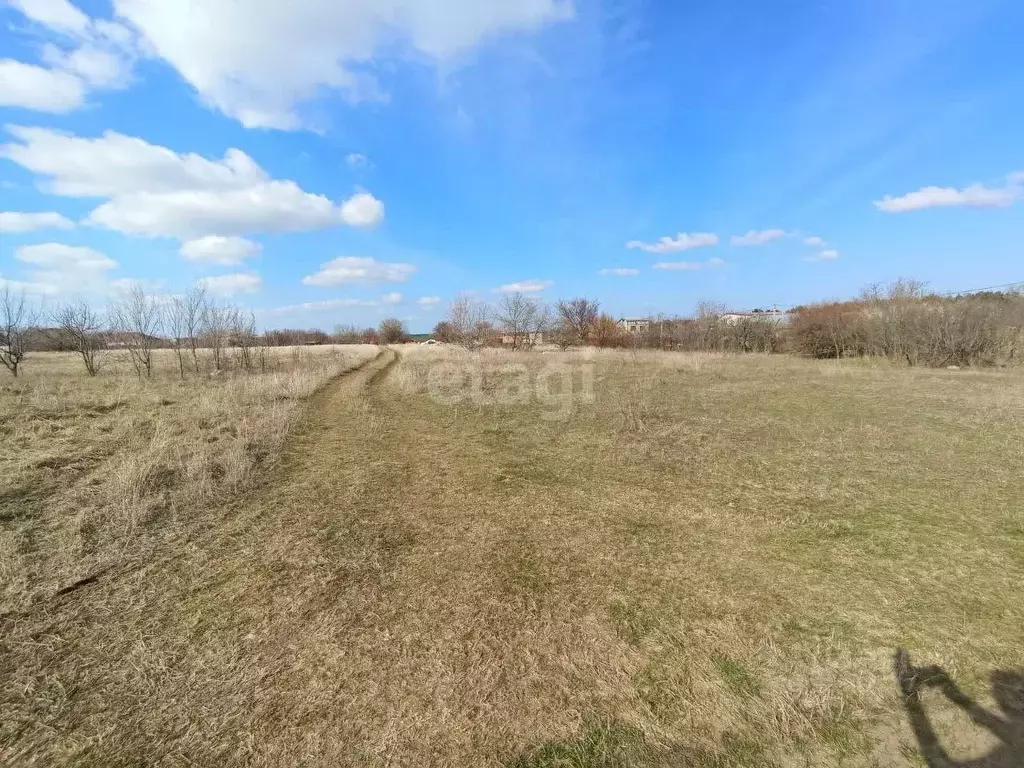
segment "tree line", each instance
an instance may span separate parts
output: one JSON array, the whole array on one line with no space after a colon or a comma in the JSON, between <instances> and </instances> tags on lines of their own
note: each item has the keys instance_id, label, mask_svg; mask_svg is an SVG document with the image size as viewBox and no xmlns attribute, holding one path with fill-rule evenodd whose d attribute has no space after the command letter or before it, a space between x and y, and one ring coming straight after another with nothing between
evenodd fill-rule
<instances>
[{"instance_id":1,"label":"tree line","mask_svg":"<svg viewBox=\"0 0 1024 768\"><path fill-rule=\"evenodd\" d=\"M544 345L617 347L745 353L793 353L816 358L885 357L911 365L938 366L1001 365L1017 363L1024 357L1024 292L988 292L944 296L929 292L921 281L903 278L888 285L871 285L853 299L802 305L784 313L729 314L723 305L702 301L691 316L651 316L638 329L627 331L593 299L579 297L550 303L517 292L504 296L495 306L462 294L453 300L444 319L433 328L433 339L470 348L493 345L521 351ZM83 300L66 303L46 314L8 286L0 292L0 363L16 378L31 351L59 350L77 352L88 375L95 376L116 351L120 351L141 379L152 375L155 349L171 348L179 376L234 368L246 371L267 370L267 347L325 344L394 344L410 340L405 323L394 317L385 318L376 328L337 326L332 335L320 329L276 329L258 333L254 315L229 304L219 304L199 286L180 296L160 298L136 286L112 304L100 307Z\"/></svg>"},{"instance_id":2,"label":"tree line","mask_svg":"<svg viewBox=\"0 0 1024 768\"><path fill-rule=\"evenodd\" d=\"M16 378L22 371L25 359L31 352L60 351L77 353L88 376L95 376L114 359L126 360L140 379L152 377L156 349L172 350L178 375L183 379L191 374L216 373L229 369L252 372L267 370L270 364L266 351L270 347L346 343L399 343L409 339L405 325L396 318L385 318L378 327L361 330L338 328L333 336L321 330L278 329L258 333L254 314L231 304L218 302L199 285L180 296L160 297L136 285L115 301L102 305L79 299L66 302L47 312L31 304L24 293L14 291L9 285L0 290L0 363Z\"/></svg>"},{"instance_id":3,"label":"tree line","mask_svg":"<svg viewBox=\"0 0 1024 768\"><path fill-rule=\"evenodd\" d=\"M817 358L885 357L917 367L1014 365L1024 357L1024 291L982 292L943 296L929 291L921 281L904 278L887 285L871 285L852 300L823 302L793 308L787 312L729 313L724 305L702 301L691 316L651 316L631 332L602 310L598 301L581 297L549 303L519 294L506 295L495 307L463 295L454 300L445 319L433 328L436 340L471 347L490 345L529 350L539 343L572 346L622 347L732 353L792 353Z\"/></svg>"}]
</instances>

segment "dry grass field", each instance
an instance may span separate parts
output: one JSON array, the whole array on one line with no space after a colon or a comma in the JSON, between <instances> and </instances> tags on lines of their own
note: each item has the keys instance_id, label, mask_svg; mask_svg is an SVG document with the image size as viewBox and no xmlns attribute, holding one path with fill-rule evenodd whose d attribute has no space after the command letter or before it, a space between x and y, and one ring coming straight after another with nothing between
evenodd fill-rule
<instances>
[{"instance_id":1,"label":"dry grass field","mask_svg":"<svg viewBox=\"0 0 1024 768\"><path fill-rule=\"evenodd\" d=\"M1024 668L1024 378L1018 370L912 370L873 362L671 353L593 352L469 353L447 348L393 348L304 401L320 381L375 354L364 348L292 371L221 382L139 382L112 376L92 382L30 359L25 380L0 391L3 437L0 534L5 615L0 620L0 764L51 766L500 766L542 768L923 765L892 675L894 650L907 647L915 665L941 665L962 689L992 710L988 673ZM1019 758L933 689L919 699L952 757L993 755L1007 766Z\"/></svg>"},{"instance_id":2,"label":"dry grass field","mask_svg":"<svg viewBox=\"0 0 1024 768\"><path fill-rule=\"evenodd\" d=\"M273 459L301 411L301 403L327 379L372 357L376 346L283 348L272 349L266 374L199 375L180 381L172 351L159 351L155 378L140 383L130 365L115 353L108 353L102 375L88 378L79 357L71 352L32 355L19 379L0 378L0 611L24 608L38 599L128 557L144 556L153 541L196 524L195 514L241 490Z\"/></svg>"}]
</instances>

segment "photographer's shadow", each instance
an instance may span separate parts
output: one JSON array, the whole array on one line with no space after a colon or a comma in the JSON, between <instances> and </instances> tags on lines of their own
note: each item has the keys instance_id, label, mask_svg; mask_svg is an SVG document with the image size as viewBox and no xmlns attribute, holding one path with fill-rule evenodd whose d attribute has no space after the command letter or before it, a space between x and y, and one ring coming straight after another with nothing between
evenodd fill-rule
<instances>
[{"instance_id":1,"label":"photographer's shadow","mask_svg":"<svg viewBox=\"0 0 1024 768\"><path fill-rule=\"evenodd\" d=\"M1004 716L1000 716L985 709L959 689L947 673L940 666L912 667L907 651L900 649L895 654L894 669L903 704L919 746L920 752L929 768L1022 768L1024 764L1024 675L1014 671L998 670L990 674L993 695ZM945 751L924 709L919 695L922 687L937 688L950 701L965 711L975 724L989 731L998 738L1000 743L987 755L969 760L953 760Z\"/></svg>"}]
</instances>

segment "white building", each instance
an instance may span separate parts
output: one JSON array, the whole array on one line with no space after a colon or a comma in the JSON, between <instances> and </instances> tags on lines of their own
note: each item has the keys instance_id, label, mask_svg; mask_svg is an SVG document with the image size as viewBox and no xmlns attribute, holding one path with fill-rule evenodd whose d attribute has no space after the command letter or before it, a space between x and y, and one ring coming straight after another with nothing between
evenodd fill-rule
<instances>
[{"instance_id":1,"label":"white building","mask_svg":"<svg viewBox=\"0 0 1024 768\"><path fill-rule=\"evenodd\" d=\"M616 322L620 329L627 333L644 333L648 331L650 327L650 318L629 318L623 317Z\"/></svg>"}]
</instances>

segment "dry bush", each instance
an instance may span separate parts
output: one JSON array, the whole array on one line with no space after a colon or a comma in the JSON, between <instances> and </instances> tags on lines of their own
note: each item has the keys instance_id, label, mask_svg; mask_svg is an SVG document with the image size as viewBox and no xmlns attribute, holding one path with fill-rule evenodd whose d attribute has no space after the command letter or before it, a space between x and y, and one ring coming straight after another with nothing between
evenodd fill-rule
<instances>
[{"instance_id":1,"label":"dry bush","mask_svg":"<svg viewBox=\"0 0 1024 768\"><path fill-rule=\"evenodd\" d=\"M134 365L112 365L97 377L87 377L74 353L38 353L24 376L0 388L0 418L6 450L0 464L0 611L20 608L97 569L143 553L150 544L187 527L216 500L223 500L250 486L273 461L301 411L302 402L329 378L373 356L376 346L273 349L267 373L194 376L181 381L173 350L153 350L153 378L139 382Z\"/></svg>"},{"instance_id":2,"label":"dry bush","mask_svg":"<svg viewBox=\"0 0 1024 768\"><path fill-rule=\"evenodd\" d=\"M859 301L819 304L800 308L793 316L791 333L796 350L811 357L832 358L869 355L886 357L914 366L991 366L1019 362L1024 336L1024 295L1017 293L982 293L951 297L943 297L927 293L920 282L904 279L886 287L876 286L865 290Z\"/></svg>"}]
</instances>

